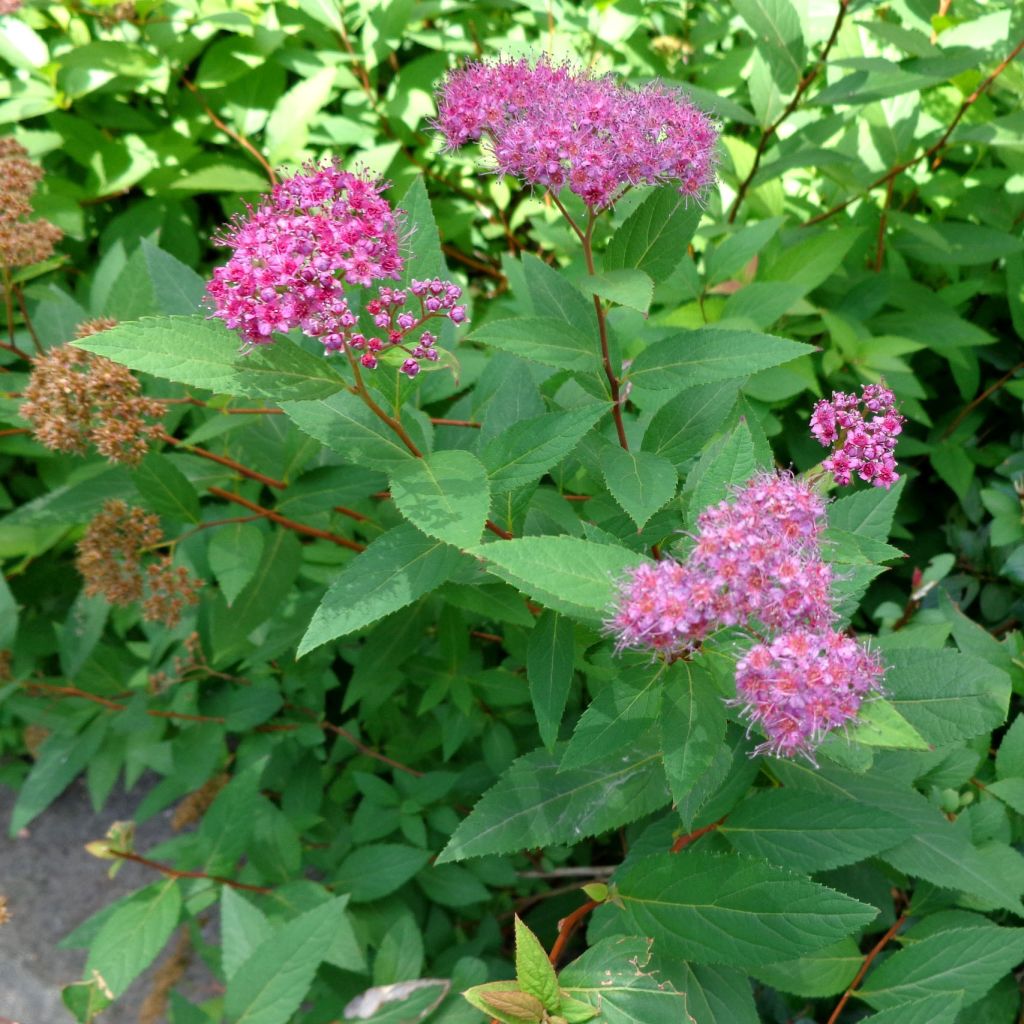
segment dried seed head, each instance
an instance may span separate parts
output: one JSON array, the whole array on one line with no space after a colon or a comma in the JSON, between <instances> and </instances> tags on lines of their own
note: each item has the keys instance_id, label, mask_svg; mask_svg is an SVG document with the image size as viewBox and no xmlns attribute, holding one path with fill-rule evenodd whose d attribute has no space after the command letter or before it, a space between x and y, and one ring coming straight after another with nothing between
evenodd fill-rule
<instances>
[{"instance_id":1,"label":"dried seed head","mask_svg":"<svg viewBox=\"0 0 1024 1024\"><path fill-rule=\"evenodd\" d=\"M33 370L24 393L26 399L21 408L21 415L33 424L35 437L45 446L54 450L84 454L90 442L113 462L136 465L146 453L150 439L160 432L160 426L147 421L163 416L164 408L160 402L141 395L141 384L126 367L69 345L59 345L33 360ZM106 329L116 323L103 318L104 328L98 319L79 326L80 337Z\"/></svg>"},{"instance_id":2,"label":"dried seed head","mask_svg":"<svg viewBox=\"0 0 1024 1024\"><path fill-rule=\"evenodd\" d=\"M75 339L83 339L113 328L117 326L118 322L115 318L107 317L98 317L84 321L76 326L75 335Z\"/></svg>"},{"instance_id":3,"label":"dried seed head","mask_svg":"<svg viewBox=\"0 0 1024 1024\"><path fill-rule=\"evenodd\" d=\"M11 920L11 915L8 908L6 896L0 894L0 925L7 923Z\"/></svg>"},{"instance_id":4,"label":"dried seed head","mask_svg":"<svg viewBox=\"0 0 1024 1024\"><path fill-rule=\"evenodd\" d=\"M210 778L198 789L184 797L176 807L171 820L172 829L176 832L188 826L201 820L219 793L230 780L230 774L222 772Z\"/></svg>"},{"instance_id":5,"label":"dried seed head","mask_svg":"<svg viewBox=\"0 0 1024 1024\"><path fill-rule=\"evenodd\" d=\"M29 754L34 760L38 758L39 752L42 745L50 735L50 731L44 727L36 724L29 724L24 729L22 733L22 740Z\"/></svg>"},{"instance_id":6,"label":"dried seed head","mask_svg":"<svg viewBox=\"0 0 1024 1024\"><path fill-rule=\"evenodd\" d=\"M31 211L31 196L43 174L42 169L27 158L27 150L11 137L0 138L0 265L7 268L30 265L44 261L52 255L53 249L62 236L61 230L44 219L26 220ZM0 14L11 12L2 10L5 0L0 0Z\"/></svg>"},{"instance_id":7,"label":"dried seed head","mask_svg":"<svg viewBox=\"0 0 1024 1024\"><path fill-rule=\"evenodd\" d=\"M129 506L119 498L106 501L103 509L91 522L77 546L76 567L84 579L86 595L101 595L112 604L128 605L142 598L143 580L141 556L144 549L160 542L163 536L157 516Z\"/></svg>"},{"instance_id":8,"label":"dried seed head","mask_svg":"<svg viewBox=\"0 0 1024 1024\"><path fill-rule=\"evenodd\" d=\"M198 604L198 590L203 581L191 575L184 567L172 565L171 555L146 567L146 598L143 603L143 617L146 621L162 623L168 628L174 628L180 620L182 612L186 605Z\"/></svg>"}]
</instances>

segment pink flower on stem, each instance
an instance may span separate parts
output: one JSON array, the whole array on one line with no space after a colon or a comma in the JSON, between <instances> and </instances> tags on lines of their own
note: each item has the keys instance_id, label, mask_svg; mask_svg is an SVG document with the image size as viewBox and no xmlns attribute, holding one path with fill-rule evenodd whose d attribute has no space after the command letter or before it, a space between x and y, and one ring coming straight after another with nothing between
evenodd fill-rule
<instances>
[{"instance_id":1,"label":"pink flower on stem","mask_svg":"<svg viewBox=\"0 0 1024 1024\"><path fill-rule=\"evenodd\" d=\"M409 292L378 285L376 298L366 303L366 312L387 339L367 338L357 330L358 318L345 296L345 285L369 287L380 281L400 278L406 262L400 252L400 211L394 211L382 194L386 183L343 171L333 162L322 166L308 165L300 173L283 180L244 217L236 218L216 241L233 252L226 265L216 268L206 289L216 317L242 336L244 349L273 342L273 334L297 329L321 341L326 352L361 351L360 364L373 370L383 349L398 346L408 357L400 368L411 377L419 372L419 359L436 360L435 336L425 331L407 348L406 337L435 317L465 322L466 308L459 304L461 288L441 279L410 282Z\"/></svg>"},{"instance_id":2,"label":"pink flower on stem","mask_svg":"<svg viewBox=\"0 0 1024 1024\"><path fill-rule=\"evenodd\" d=\"M630 186L676 183L682 195L700 196L713 181L717 127L681 93L656 83L634 88L621 85L612 76L598 76L544 59L534 64L524 59L469 63L449 73L438 92L438 117L435 123L450 150L486 138L496 171L557 192L567 186L594 210L612 205Z\"/></svg>"},{"instance_id":3,"label":"pink flower on stem","mask_svg":"<svg viewBox=\"0 0 1024 1024\"><path fill-rule=\"evenodd\" d=\"M833 452L821 465L839 485L848 485L855 474L865 481L889 489L899 478L893 453L905 420L896 410L894 394L882 384L863 386L861 396L834 391L831 400L823 399L817 403L810 419L811 434L824 446L833 448Z\"/></svg>"}]
</instances>

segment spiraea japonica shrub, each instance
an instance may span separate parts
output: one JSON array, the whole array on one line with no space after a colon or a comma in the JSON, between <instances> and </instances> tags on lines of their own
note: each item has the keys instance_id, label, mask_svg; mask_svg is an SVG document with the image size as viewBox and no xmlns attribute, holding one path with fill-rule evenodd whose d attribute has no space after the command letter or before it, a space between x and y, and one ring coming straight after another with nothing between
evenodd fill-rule
<instances>
[{"instance_id":1,"label":"spiraea japonica shrub","mask_svg":"<svg viewBox=\"0 0 1024 1024\"><path fill-rule=\"evenodd\" d=\"M1024 957L1020 595L1021 217L1015 12L840 4L825 12L736 1L733 5L549 5L269 4L225 12L169 4L109 12L36 6L0 16L1 57L14 69L0 108L10 210L0 215L0 256L8 329L0 346L6 515L0 520L0 737L18 834L81 773L98 808L119 782L138 791L138 821L165 813L176 834L157 848L138 850L131 822L83 839L100 871L135 861L153 882L83 923L67 941L88 951L64 1002L83 1023L139 992L138 976L169 947L169 961L148 985L147 1014L176 1024L371 1021L752 1024L756 1022L1013 1024ZM188 959L205 969L205 989L178 980ZM73 142L96 121L95 152Z\"/></svg>"}]
</instances>

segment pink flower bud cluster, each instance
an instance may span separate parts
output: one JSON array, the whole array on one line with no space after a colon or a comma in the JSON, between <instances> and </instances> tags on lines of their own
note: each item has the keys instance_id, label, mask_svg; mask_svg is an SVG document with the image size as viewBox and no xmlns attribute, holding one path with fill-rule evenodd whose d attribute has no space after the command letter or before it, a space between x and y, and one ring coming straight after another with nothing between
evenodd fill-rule
<instances>
[{"instance_id":1,"label":"pink flower bud cluster","mask_svg":"<svg viewBox=\"0 0 1024 1024\"><path fill-rule=\"evenodd\" d=\"M437 126L451 150L485 137L497 171L558 192L566 185L594 210L612 205L629 186L677 183L681 194L698 197L713 181L717 130L712 121L678 92L657 83L634 89L621 85L610 76L597 76L543 59L534 65L525 59L470 63L449 73L439 90Z\"/></svg>"},{"instance_id":2,"label":"pink flower bud cluster","mask_svg":"<svg viewBox=\"0 0 1024 1024\"><path fill-rule=\"evenodd\" d=\"M381 195L386 183L351 174L333 163L322 166L307 165L302 172L275 185L270 195L244 217L236 219L216 242L234 251L226 265L216 268L207 289L216 317L241 334L246 348L271 342L273 334L299 328L304 334L321 340L327 352L363 350L363 366L376 366L376 352L396 343L431 316L445 316L458 324L466 319L465 307L455 304L461 293L456 286L440 281L413 282L412 292L422 298L420 315L400 314L395 322L383 311L406 304L405 293L383 288L367 307L375 306L375 323L388 329L388 339L368 339L357 332L358 318L344 294L345 285L371 286L377 281L400 278L405 262L399 250L400 216ZM423 354L407 360L408 372L417 358L432 358L434 337L427 342L421 337L417 347Z\"/></svg>"},{"instance_id":3,"label":"pink flower bud cluster","mask_svg":"<svg viewBox=\"0 0 1024 1024\"><path fill-rule=\"evenodd\" d=\"M750 721L761 725L768 739L753 752L791 757L802 753L813 761L813 751L829 732L857 718L863 701L880 690L884 669L878 656L852 638L834 630L820 631L795 629L752 647L738 663L736 673L737 701Z\"/></svg>"},{"instance_id":4,"label":"pink flower bud cluster","mask_svg":"<svg viewBox=\"0 0 1024 1024\"><path fill-rule=\"evenodd\" d=\"M738 663L736 701L750 722L762 725L768 740L757 751L786 756L799 752L809 755L828 731L856 717L863 695L878 688L882 667L864 647L834 631L837 616L832 606L832 568L821 558L820 539L825 523L825 502L808 484L786 473L760 473L734 491L731 499L706 508L698 518L699 531L686 561L668 559L634 569L620 590L618 606L608 625L617 638L617 648L640 647L676 657L691 653L708 634L725 627L739 627L774 636L763 641ZM805 687L791 660L799 655L798 670L816 670Z\"/></svg>"},{"instance_id":5,"label":"pink flower bud cluster","mask_svg":"<svg viewBox=\"0 0 1024 1024\"><path fill-rule=\"evenodd\" d=\"M816 404L810 420L812 434L824 447L834 447L834 451L821 465L832 474L836 484L849 485L854 472L864 481L889 489L899 478L893 453L905 420L896 410L894 394L882 384L863 386L861 396L834 391L831 400L823 399Z\"/></svg>"}]
</instances>

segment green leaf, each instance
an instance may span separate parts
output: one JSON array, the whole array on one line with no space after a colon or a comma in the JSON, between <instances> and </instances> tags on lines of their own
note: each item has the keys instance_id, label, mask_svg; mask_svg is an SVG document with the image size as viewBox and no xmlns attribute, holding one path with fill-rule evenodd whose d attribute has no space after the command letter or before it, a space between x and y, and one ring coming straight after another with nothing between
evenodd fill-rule
<instances>
[{"instance_id":1,"label":"green leaf","mask_svg":"<svg viewBox=\"0 0 1024 1024\"><path fill-rule=\"evenodd\" d=\"M259 796L259 788L264 762L260 761L252 764L237 774L220 792L202 819L198 832L203 859L203 866L207 873L229 876L234 873L238 861L249 845L255 823L253 807Z\"/></svg>"},{"instance_id":2,"label":"green leaf","mask_svg":"<svg viewBox=\"0 0 1024 1024\"><path fill-rule=\"evenodd\" d=\"M18 606L4 576L0 573L0 649L10 649L17 634L19 613Z\"/></svg>"},{"instance_id":3,"label":"green leaf","mask_svg":"<svg viewBox=\"0 0 1024 1024\"><path fill-rule=\"evenodd\" d=\"M95 970L115 996L120 996L137 976L153 961L177 926L182 906L182 900L177 880L169 879L151 885L137 893L133 899L120 907L107 919L91 944L85 970L88 975Z\"/></svg>"},{"instance_id":4,"label":"green leaf","mask_svg":"<svg viewBox=\"0 0 1024 1024\"><path fill-rule=\"evenodd\" d=\"M574 771L559 772L561 748L552 753L540 749L517 759L459 826L436 863L576 841L630 822L665 805L669 798L656 754L637 750Z\"/></svg>"},{"instance_id":5,"label":"green leaf","mask_svg":"<svg viewBox=\"0 0 1024 1024\"><path fill-rule=\"evenodd\" d=\"M470 337L474 341L483 342L495 348L507 351L522 358L560 369L597 373L600 369L599 343L596 337L560 319L549 317L525 317L490 321L474 329Z\"/></svg>"},{"instance_id":6,"label":"green leaf","mask_svg":"<svg viewBox=\"0 0 1024 1024\"><path fill-rule=\"evenodd\" d=\"M789 93L795 88L802 75L807 55L799 17L790 0L734 0L736 10L752 30L759 50L771 68L775 80L783 93Z\"/></svg>"},{"instance_id":7,"label":"green leaf","mask_svg":"<svg viewBox=\"0 0 1024 1024\"><path fill-rule=\"evenodd\" d=\"M666 664L653 665L647 660L625 670L601 689L580 718L563 756L559 771L565 771L583 767L635 743L657 720L665 684Z\"/></svg>"},{"instance_id":8,"label":"green leaf","mask_svg":"<svg viewBox=\"0 0 1024 1024\"><path fill-rule=\"evenodd\" d=\"M221 962L226 980L230 981L240 967L260 945L271 937L274 930L265 915L235 889L229 886L223 886L220 893L221 909Z\"/></svg>"},{"instance_id":9,"label":"green leaf","mask_svg":"<svg viewBox=\"0 0 1024 1024\"><path fill-rule=\"evenodd\" d=\"M752 973L760 981L782 991L807 998L821 998L842 993L851 983L862 965L864 957L855 941L849 937L834 944L794 960L764 965L754 968Z\"/></svg>"},{"instance_id":10,"label":"green leaf","mask_svg":"<svg viewBox=\"0 0 1024 1024\"><path fill-rule=\"evenodd\" d=\"M376 986L365 991L345 1005L346 1019L350 1020L357 1019L368 1024L414 1024L429 1017L441 1004L450 991L451 984L447 979L425 978Z\"/></svg>"},{"instance_id":11,"label":"green leaf","mask_svg":"<svg viewBox=\"0 0 1024 1024\"><path fill-rule=\"evenodd\" d=\"M451 576L462 560L459 552L447 544L428 537L411 525L402 524L383 534L345 566L325 595L299 645L298 657L323 644L356 631L412 603L438 586Z\"/></svg>"},{"instance_id":12,"label":"green leaf","mask_svg":"<svg viewBox=\"0 0 1024 1024\"><path fill-rule=\"evenodd\" d=\"M1011 689L1009 676L980 659L946 650L907 649L885 652L887 665L885 683L892 706L930 743L945 744L973 737L992 730L1005 721Z\"/></svg>"},{"instance_id":13,"label":"green leaf","mask_svg":"<svg viewBox=\"0 0 1024 1024\"><path fill-rule=\"evenodd\" d=\"M560 973L558 982L564 992L599 1011L601 1024L674 1024L687 1020L687 996L662 977L652 963L652 939L631 936L607 938L597 943Z\"/></svg>"},{"instance_id":14,"label":"green leaf","mask_svg":"<svg viewBox=\"0 0 1024 1024\"><path fill-rule=\"evenodd\" d=\"M863 704L858 714L855 725L848 730L847 737L849 741L875 747L914 750L927 750L931 747L889 701L878 698Z\"/></svg>"},{"instance_id":15,"label":"green leaf","mask_svg":"<svg viewBox=\"0 0 1024 1024\"><path fill-rule=\"evenodd\" d=\"M479 455L487 471L494 494L502 494L537 480L573 451L577 444L608 409L604 404L584 406L575 410L554 412L520 421L488 442Z\"/></svg>"},{"instance_id":16,"label":"green leaf","mask_svg":"<svg viewBox=\"0 0 1024 1024\"><path fill-rule=\"evenodd\" d=\"M892 528L892 523L903 485L902 481L888 490L874 487L837 499L828 506L828 520L831 527L877 541L886 541Z\"/></svg>"},{"instance_id":17,"label":"green leaf","mask_svg":"<svg viewBox=\"0 0 1024 1024\"><path fill-rule=\"evenodd\" d=\"M277 98L265 128L265 144L268 160L275 165L302 151L308 143L310 126L334 93L337 71L332 65L313 71L311 67L304 77Z\"/></svg>"},{"instance_id":18,"label":"green leaf","mask_svg":"<svg viewBox=\"0 0 1024 1024\"><path fill-rule=\"evenodd\" d=\"M521 990L516 981L496 981L472 987L463 993L464 998L472 1005L488 1016L506 1024L539 1024L544 1014L543 1004L534 996Z\"/></svg>"},{"instance_id":19,"label":"green leaf","mask_svg":"<svg viewBox=\"0 0 1024 1024\"><path fill-rule=\"evenodd\" d=\"M613 235L604 256L603 267L606 272L627 268L635 268L644 272L658 282L665 281L686 254L686 249L700 221L703 211L700 205L681 196L674 187L665 186L655 190L634 210Z\"/></svg>"},{"instance_id":20,"label":"green leaf","mask_svg":"<svg viewBox=\"0 0 1024 1024\"><path fill-rule=\"evenodd\" d=\"M757 791L733 809L718 830L739 853L804 872L812 873L854 863L897 845L913 834L913 826L894 814L850 800L781 789Z\"/></svg>"},{"instance_id":21,"label":"green leaf","mask_svg":"<svg viewBox=\"0 0 1024 1024\"><path fill-rule=\"evenodd\" d=\"M1024 959L1024 929L995 927L987 925L946 930L916 941L897 952L870 973L858 991L858 996L875 1008L881 1010L942 992L951 997L962 993L962 1008L968 1007L978 1000L1007 972Z\"/></svg>"},{"instance_id":22,"label":"green leaf","mask_svg":"<svg viewBox=\"0 0 1024 1024\"><path fill-rule=\"evenodd\" d=\"M705 258L707 283L711 285L725 281L740 273L777 233L783 222L782 217L775 217L764 220L742 225L729 234L708 253Z\"/></svg>"},{"instance_id":23,"label":"green leaf","mask_svg":"<svg viewBox=\"0 0 1024 1024\"><path fill-rule=\"evenodd\" d=\"M480 542L490 503L490 491L486 471L478 459L469 451L452 450L432 453L421 459L405 460L391 470L391 493L397 507L410 522L424 533L458 547L468 547Z\"/></svg>"},{"instance_id":24,"label":"green leaf","mask_svg":"<svg viewBox=\"0 0 1024 1024\"><path fill-rule=\"evenodd\" d=\"M417 175L396 205L404 214L404 231L411 237L406 256L403 280L442 278L448 275L435 220L423 175Z\"/></svg>"},{"instance_id":25,"label":"green leaf","mask_svg":"<svg viewBox=\"0 0 1024 1024\"><path fill-rule=\"evenodd\" d=\"M260 347L244 355L239 352L239 337L219 322L196 315L153 318L145 317L75 342L78 347L104 356L135 370L149 373L165 379L218 393L280 401L307 401L330 396L346 387L345 381L334 372L326 358L312 355L287 339L278 337L273 344Z\"/></svg>"},{"instance_id":26,"label":"green leaf","mask_svg":"<svg viewBox=\"0 0 1024 1024\"><path fill-rule=\"evenodd\" d=\"M383 843L361 846L348 855L338 868L333 880L335 891L348 892L353 903L370 902L391 894L412 878L426 865L430 858L429 851L401 844Z\"/></svg>"},{"instance_id":27,"label":"green leaf","mask_svg":"<svg viewBox=\"0 0 1024 1024\"><path fill-rule=\"evenodd\" d=\"M595 312L592 302L587 300L563 275L532 254L523 251L521 258L522 273L532 311L537 316L560 319L572 325L590 324L595 322Z\"/></svg>"},{"instance_id":28,"label":"green leaf","mask_svg":"<svg viewBox=\"0 0 1024 1024\"><path fill-rule=\"evenodd\" d=\"M897 232L893 240L895 245L905 254L926 263L953 266L967 266L995 261L1020 252L1024 247L1024 242L1005 231L966 222L934 220L928 223L928 238L906 231Z\"/></svg>"},{"instance_id":29,"label":"green leaf","mask_svg":"<svg viewBox=\"0 0 1024 1024\"><path fill-rule=\"evenodd\" d=\"M661 456L642 450L627 451L617 446L610 445L601 455L601 466L607 487L615 500L637 525L638 530L643 528L651 516L674 497L678 481L677 471L669 460Z\"/></svg>"},{"instance_id":30,"label":"green leaf","mask_svg":"<svg viewBox=\"0 0 1024 1024\"><path fill-rule=\"evenodd\" d=\"M962 1004L962 996L958 993L944 993L902 1003L895 1007L862 1019L862 1024L956 1024Z\"/></svg>"},{"instance_id":31,"label":"green leaf","mask_svg":"<svg viewBox=\"0 0 1024 1024\"><path fill-rule=\"evenodd\" d=\"M528 638L526 665L532 703L542 741L550 751L554 746L572 681L574 660L574 630L572 621L554 611L544 610L537 620Z\"/></svg>"},{"instance_id":32,"label":"green leaf","mask_svg":"<svg viewBox=\"0 0 1024 1024\"><path fill-rule=\"evenodd\" d=\"M1009 727L1003 737L996 755L995 764L997 778L1024 777L1024 714L1018 714Z\"/></svg>"},{"instance_id":33,"label":"green leaf","mask_svg":"<svg viewBox=\"0 0 1024 1024\"><path fill-rule=\"evenodd\" d=\"M261 560L264 544L264 533L252 523L228 523L217 528L212 534L207 550L208 561L229 608L246 585L253 577Z\"/></svg>"},{"instance_id":34,"label":"green leaf","mask_svg":"<svg viewBox=\"0 0 1024 1024\"><path fill-rule=\"evenodd\" d=\"M711 765L722 746L727 723L725 706L706 668L695 662L679 661L669 668L659 719L664 767L674 799L677 803L688 793Z\"/></svg>"},{"instance_id":35,"label":"green leaf","mask_svg":"<svg viewBox=\"0 0 1024 1024\"><path fill-rule=\"evenodd\" d=\"M650 966L658 970L658 976L670 982L678 991L685 992L687 1001L686 1010L689 1016L685 1024L703 1024L761 1024L746 972L718 965L688 963L662 957L655 953Z\"/></svg>"},{"instance_id":36,"label":"green leaf","mask_svg":"<svg viewBox=\"0 0 1024 1024\"><path fill-rule=\"evenodd\" d=\"M342 455L348 461L361 466L388 471L415 458L407 447L387 424L382 421L354 394L341 391L328 398L314 401L281 402L282 409L302 431ZM415 430L410 429L414 440L423 451ZM413 425L409 422L405 422L407 430Z\"/></svg>"},{"instance_id":37,"label":"green leaf","mask_svg":"<svg viewBox=\"0 0 1024 1024\"><path fill-rule=\"evenodd\" d=\"M345 912L348 896L341 896L330 900L300 915L276 930L272 936L259 945L228 982L224 1003L224 1013L229 1024L286 1024L301 1004L325 954L346 922ZM350 963L349 969L358 969L362 963Z\"/></svg>"},{"instance_id":38,"label":"green leaf","mask_svg":"<svg viewBox=\"0 0 1024 1024\"><path fill-rule=\"evenodd\" d=\"M744 419L740 419L732 431L716 445L709 446L687 480L689 495L687 521L693 525L702 511L729 496L732 487L746 482L754 472L756 465L754 441L749 427Z\"/></svg>"},{"instance_id":39,"label":"green leaf","mask_svg":"<svg viewBox=\"0 0 1024 1024\"><path fill-rule=\"evenodd\" d=\"M672 398L657 411L649 423L643 438L643 448L667 459L677 467L700 453L704 446L721 428L735 403L741 380L734 380L701 385L691 388Z\"/></svg>"},{"instance_id":40,"label":"green leaf","mask_svg":"<svg viewBox=\"0 0 1024 1024\"><path fill-rule=\"evenodd\" d=\"M654 296L654 282L648 274L635 268L623 268L581 278L576 283L584 294L595 294L604 300L647 314Z\"/></svg>"},{"instance_id":41,"label":"green leaf","mask_svg":"<svg viewBox=\"0 0 1024 1024\"><path fill-rule=\"evenodd\" d=\"M195 523L199 522L199 497L188 478L166 457L151 451L133 471L133 480L147 508L161 516L176 521Z\"/></svg>"},{"instance_id":42,"label":"green leaf","mask_svg":"<svg viewBox=\"0 0 1024 1024\"><path fill-rule=\"evenodd\" d=\"M655 343L639 354L627 375L637 388L680 391L701 384L745 377L753 373L789 362L814 350L810 346L771 335L728 329L701 328L696 330L678 333Z\"/></svg>"},{"instance_id":43,"label":"green leaf","mask_svg":"<svg viewBox=\"0 0 1024 1024\"><path fill-rule=\"evenodd\" d=\"M25 780L21 783L11 816L9 834L13 837L50 805L87 766L100 748L108 729L109 718L101 717L94 720L80 733L55 732L48 737L39 750L37 758Z\"/></svg>"},{"instance_id":44,"label":"green leaf","mask_svg":"<svg viewBox=\"0 0 1024 1024\"><path fill-rule=\"evenodd\" d=\"M653 937L661 955L746 968L811 953L861 929L875 917L878 910L786 870L733 855L721 857L691 849L685 855L659 854L635 860L614 878L625 915L624 928Z\"/></svg>"},{"instance_id":45,"label":"green leaf","mask_svg":"<svg viewBox=\"0 0 1024 1024\"><path fill-rule=\"evenodd\" d=\"M191 315L199 312L206 285L204 279L191 268L143 237L140 248L152 287L154 301L160 312L170 315Z\"/></svg>"},{"instance_id":46,"label":"green leaf","mask_svg":"<svg viewBox=\"0 0 1024 1024\"><path fill-rule=\"evenodd\" d=\"M600 620L609 612L617 583L627 570L635 567L643 558L625 549L566 536L539 536L489 543L470 549L469 553L484 560L488 571L516 587L529 596L555 610L591 620Z\"/></svg>"},{"instance_id":47,"label":"green leaf","mask_svg":"<svg viewBox=\"0 0 1024 1024\"><path fill-rule=\"evenodd\" d=\"M515 915L515 953L516 975L519 986L523 991L532 995L540 1001L544 1008L553 1013L558 1011L561 1000L558 981L555 971L543 947L536 937L517 915Z\"/></svg>"}]
</instances>

